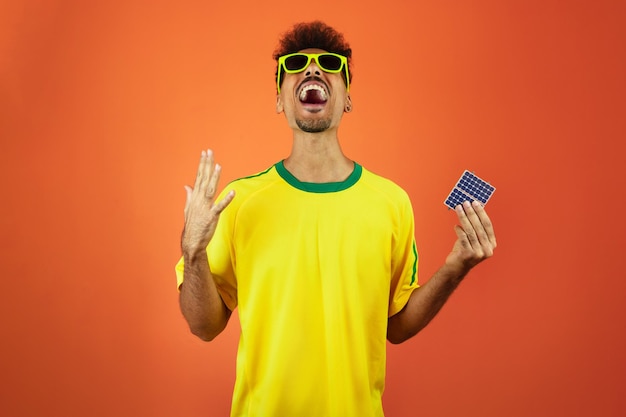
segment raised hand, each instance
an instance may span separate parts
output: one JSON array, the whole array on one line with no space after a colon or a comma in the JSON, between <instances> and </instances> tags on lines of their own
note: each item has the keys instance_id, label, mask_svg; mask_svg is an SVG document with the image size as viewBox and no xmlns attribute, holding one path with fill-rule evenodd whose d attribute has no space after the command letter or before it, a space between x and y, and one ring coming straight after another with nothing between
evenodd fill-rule
<instances>
[{"instance_id":1,"label":"raised hand","mask_svg":"<svg viewBox=\"0 0 626 417\"><path fill-rule=\"evenodd\" d=\"M467 201L462 205L457 206L455 210L461 225L455 225L455 230L457 235L457 239L451 252L446 259L446 265L455 268L463 275L476 265L486 259L492 256L497 245L493 226L483 206L479 202L475 201L471 204Z\"/></svg>"},{"instance_id":2,"label":"raised hand","mask_svg":"<svg viewBox=\"0 0 626 417\"><path fill-rule=\"evenodd\" d=\"M201 156L194 187L185 186L187 197L184 211L185 217L185 224L181 241L183 253L205 250L215 231L220 214L234 197L234 191L230 191L222 200L216 203L214 200L221 171L220 165L214 163L213 151L209 150L202 150Z\"/></svg>"}]
</instances>

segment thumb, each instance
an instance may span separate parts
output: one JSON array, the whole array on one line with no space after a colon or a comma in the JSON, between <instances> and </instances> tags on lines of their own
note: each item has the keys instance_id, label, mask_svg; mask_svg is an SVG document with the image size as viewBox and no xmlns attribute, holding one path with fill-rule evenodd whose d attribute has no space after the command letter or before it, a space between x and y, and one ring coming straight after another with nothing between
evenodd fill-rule
<instances>
[{"instance_id":1,"label":"thumb","mask_svg":"<svg viewBox=\"0 0 626 417\"><path fill-rule=\"evenodd\" d=\"M455 225L454 228L456 234L459 239L461 239L466 238L466 234L464 230L461 226L457 225Z\"/></svg>"},{"instance_id":2,"label":"thumb","mask_svg":"<svg viewBox=\"0 0 626 417\"><path fill-rule=\"evenodd\" d=\"M465 250L467 249L471 249L471 246L467 235L465 231L461 226L457 225L455 225L455 232L457 236L457 240L455 243L455 247L461 249L461 248Z\"/></svg>"},{"instance_id":3,"label":"thumb","mask_svg":"<svg viewBox=\"0 0 626 417\"><path fill-rule=\"evenodd\" d=\"M186 212L191 200L191 195L193 190L190 186L186 185L184 187L186 191L186 195L185 212Z\"/></svg>"}]
</instances>

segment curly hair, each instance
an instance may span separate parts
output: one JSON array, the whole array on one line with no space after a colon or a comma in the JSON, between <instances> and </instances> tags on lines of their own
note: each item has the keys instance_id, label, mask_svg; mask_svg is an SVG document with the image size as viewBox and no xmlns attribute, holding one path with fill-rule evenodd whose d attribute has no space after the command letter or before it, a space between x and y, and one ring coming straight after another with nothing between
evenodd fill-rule
<instances>
[{"instance_id":1,"label":"curly hair","mask_svg":"<svg viewBox=\"0 0 626 417\"><path fill-rule=\"evenodd\" d=\"M288 31L283 34L273 54L273 58L278 62L279 57L288 54L297 52L309 48L315 48L342 55L348 59L348 71L351 81L353 76L351 63L352 51L349 45L345 40L343 34L321 21L314 21L297 23ZM275 77L278 77L278 71L284 71L276 65ZM344 71L342 73L345 82L347 82ZM281 85L283 78L281 73Z\"/></svg>"}]
</instances>

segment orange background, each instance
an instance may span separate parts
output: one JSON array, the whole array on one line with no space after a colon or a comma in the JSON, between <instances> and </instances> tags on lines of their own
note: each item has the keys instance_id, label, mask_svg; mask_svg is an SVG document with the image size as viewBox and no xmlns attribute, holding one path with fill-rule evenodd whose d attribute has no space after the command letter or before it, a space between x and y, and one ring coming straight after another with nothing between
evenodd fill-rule
<instances>
[{"instance_id":1,"label":"orange background","mask_svg":"<svg viewBox=\"0 0 626 417\"><path fill-rule=\"evenodd\" d=\"M488 209L496 227L499 245L496 256L471 274L432 325L403 346L389 346L387 388L384 398L387 416L620 416L626 414L626 364L624 242L626 104L626 9L624 1L361 1L275 2L143 1L93 2L53 0L0 1L0 164L3 288L0 294L0 329L2 337L0 414L8 416L226 416L230 405L238 327L235 319L218 339L208 345L191 336L179 312L173 267L178 258L185 184L193 180L201 148L212 147L224 169L222 183L264 169L289 153L291 137L282 115L275 115L274 64L270 57L279 34L297 21L321 18L345 33L354 50L353 112L345 117L340 135L346 153L371 170L393 179L408 191L414 204L422 283L438 268L453 243L455 216L441 203L464 168L469 168L498 187Z\"/></svg>"}]
</instances>

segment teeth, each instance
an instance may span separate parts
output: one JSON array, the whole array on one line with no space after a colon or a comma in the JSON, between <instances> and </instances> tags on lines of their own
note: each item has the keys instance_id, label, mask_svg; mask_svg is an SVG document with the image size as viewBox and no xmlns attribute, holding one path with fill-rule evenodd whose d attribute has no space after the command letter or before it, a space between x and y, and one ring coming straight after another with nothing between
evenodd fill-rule
<instances>
[{"instance_id":1,"label":"teeth","mask_svg":"<svg viewBox=\"0 0 626 417\"><path fill-rule=\"evenodd\" d=\"M327 94L325 90L319 85L315 84L312 84L305 86L301 91L299 95L300 100L305 100L307 92L311 90L315 90L319 91L323 100L327 100Z\"/></svg>"}]
</instances>

